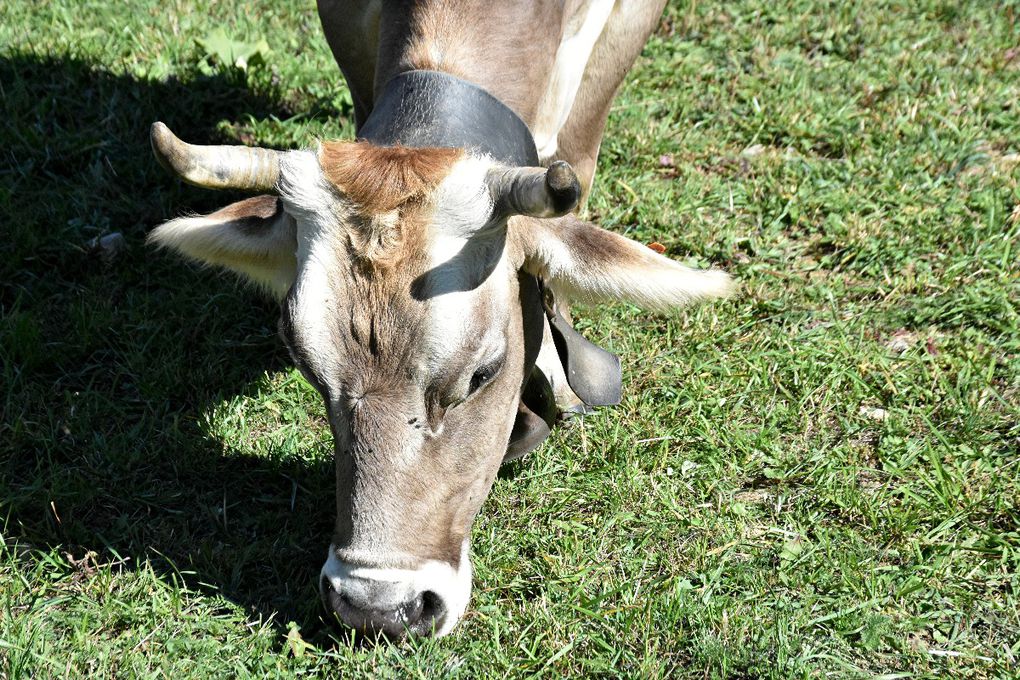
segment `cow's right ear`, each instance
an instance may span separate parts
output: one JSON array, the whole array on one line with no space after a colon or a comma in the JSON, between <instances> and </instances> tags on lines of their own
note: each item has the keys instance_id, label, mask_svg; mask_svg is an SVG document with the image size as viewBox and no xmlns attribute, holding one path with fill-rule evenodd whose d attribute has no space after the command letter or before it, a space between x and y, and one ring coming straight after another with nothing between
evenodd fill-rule
<instances>
[{"instance_id":1,"label":"cow's right ear","mask_svg":"<svg viewBox=\"0 0 1020 680\"><path fill-rule=\"evenodd\" d=\"M280 299L285 296L296 276L296 224L293 218L284 211L282 202L277 196L261 195L234 203L209 215L179 218L159 226L149 234L147 241L160 247L169 248L202 263L221 266L240 274Z\"/></svg>"}]
</instances>

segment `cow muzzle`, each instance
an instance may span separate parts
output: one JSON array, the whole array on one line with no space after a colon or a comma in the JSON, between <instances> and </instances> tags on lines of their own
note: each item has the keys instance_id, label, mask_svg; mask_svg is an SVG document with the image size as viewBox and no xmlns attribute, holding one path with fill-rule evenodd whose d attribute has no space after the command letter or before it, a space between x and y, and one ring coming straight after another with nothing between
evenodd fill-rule
<instances>
[{"instance_id":1,"label":"cow muzzle","mask_svg":"<svg viewBox=\"0 0 1020 680\"><path fill-rule=\"evenodd\" d=\"M344 625L368 637L382 636L398 639L410 634L444 636L453 629L467 607L471 589L471 572L467 540L464 541L459 565L455 566L445 562L427 561L415 569L369 566L341 561L332 545L320 576L320 593L325 607ZM372 559L373 564L385 564L386 560Z\"/></svg>"}]
</instances>

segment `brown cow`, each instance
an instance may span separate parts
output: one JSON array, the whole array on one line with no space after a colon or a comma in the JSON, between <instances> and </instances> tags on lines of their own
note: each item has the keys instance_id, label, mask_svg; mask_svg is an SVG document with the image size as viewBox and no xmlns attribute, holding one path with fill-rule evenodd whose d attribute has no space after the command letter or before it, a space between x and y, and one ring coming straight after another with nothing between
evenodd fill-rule
<instances>
[{"instance_id":1,"label":"brown cow","mask_svg":"<svg viewBox=\"0 0 1020 680\"><path fill-rule=\"evenodd\" d=\"M324 602L344 623L363 632L447 634L465 612L471 589L469 530L502 461L537 446L552 424L552 393L560 410L614 401L613 374L619 367L575 335L558 312L572 296L601 301L625 300L655 310L728 294L732 282L724 272L692 270L571 215L591 187L601 138L613 95L662 12L662 0L468 1L458 3L319 0L319 11L328 41L352 91L359 142L325 141L308 150L286 152L240 147L198 147L183 143L159 122L152 129L156 157L186 180L202 186L268 192L203 217L178 218L154 230L151 242L240 273L282 300L281 334L300 370L325 399L335 443L338 517L320 583Z\"/></svg>"}]
</instances>

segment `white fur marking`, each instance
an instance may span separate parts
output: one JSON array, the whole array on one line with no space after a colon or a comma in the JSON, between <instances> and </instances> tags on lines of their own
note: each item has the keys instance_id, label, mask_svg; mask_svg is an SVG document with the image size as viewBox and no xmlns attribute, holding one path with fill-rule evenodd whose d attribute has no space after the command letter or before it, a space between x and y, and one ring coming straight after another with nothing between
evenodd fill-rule
<instances>
[{"instance_id":1,"label":"white fur marking","mask_svg":"<svg viewBox=\"0 0 1020 680\"><path fill-rule=\"evenodd\" d=\"M375 596L370 604L376 609L395 608L427 591L437 595L445 608L445 614L437 622L436 637L444 636L452 630L463 615L470 599L472 571L469 552L469 540L465 539L462 544L459 568L455 569L451 564L434 560L425 561L417 570L380 567L369 567L346 564L337 558L335 546L331 545L327 559L320 573L320 581L324 576L336 591L344 594L356 602L365 602L368 598L363 594L370 591Z\"/></svg>"},{"instance_id":2,"label":"white fur marking","mask_svg":"<svg viewBox=\"0 0 1020 680\"><path fill-rule=\"evenodd\" d=\"M558 49L550 80L539 107L539 111L534 128L534 135L540 158L543 164L554 156L558 147L558 134L567 121L593 49L607 22L615 4L614 0L593 0L572 17L565 31L564 37Z\"/></svg>"},{"instance_id":3,"label":"white fur marking","mask_svg":"<svg viewBox=\"0 0 1020 680\"><path fill-rule=\"evenodd\" d=\"M246 236L230 225L230 219L211 219L207 216L178 218L159 226L148 235L148 241L162 248L169 248L202 263L223 266L244 275L279 299L286 295L296 275L296 266L294 248L294 224L286 214L276 219L271 228L260 234Z\"/></svg>"},{"instance_id":4,"label":"white fur marking","mask_svg":"<svg viewBox=\"0 0 1020 680\"><path fill-rule=\"evenodd\" d=\"M335 250L329 236L335 232L337 220L342 218L343 207L330 188L322 173L317 154L311 151L290 152L285 159L281 174L281 196L289 212L293 214L298 221L297 277L294 284L297 307L294 311L293 328L304 346L319 349L305 356L308 361L321 363L313 367L319 376L330 382L332 338L328 320L337 308L330 280L330 272L337 266Z\"/></svg>"}]
</instances>

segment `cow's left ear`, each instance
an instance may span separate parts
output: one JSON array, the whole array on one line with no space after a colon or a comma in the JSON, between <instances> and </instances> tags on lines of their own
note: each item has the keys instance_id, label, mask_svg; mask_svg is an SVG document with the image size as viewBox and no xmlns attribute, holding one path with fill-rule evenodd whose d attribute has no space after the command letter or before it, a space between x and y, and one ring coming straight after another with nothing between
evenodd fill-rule
<instances>
[{"instance_id":1,"label":"cow's left ear","mask_svg":"<svg viewBox=\"0 0 1020 680\"><path fill-rule=\"evenodd\" d=\"M180 218L159 226L148 235L147 241L160 247L166 247L206 264L222 266L244 276L280 299L285 296L296 276L296 224L293 218L284 211L282 202L277 196L261 195L234 203L210 215Z\"/></svg>"},{"instance_id":2,"label":"cow's left ear","mask_svg":"<svg viewBox=\"0 0 1020 680\"><path fill-rule=\"evenodd\" d=\"M572 215L554 219L521 219L512 227L514 237L522 251L524 269L550 283L554 289L576 299L607 302L620 300L627 301L649 310L665 310L694 302L728 296L736 287L729 275L719 269L698 270L687 267L661 255L644 245L581 220Z\"/></svg>"}]
</instances>

